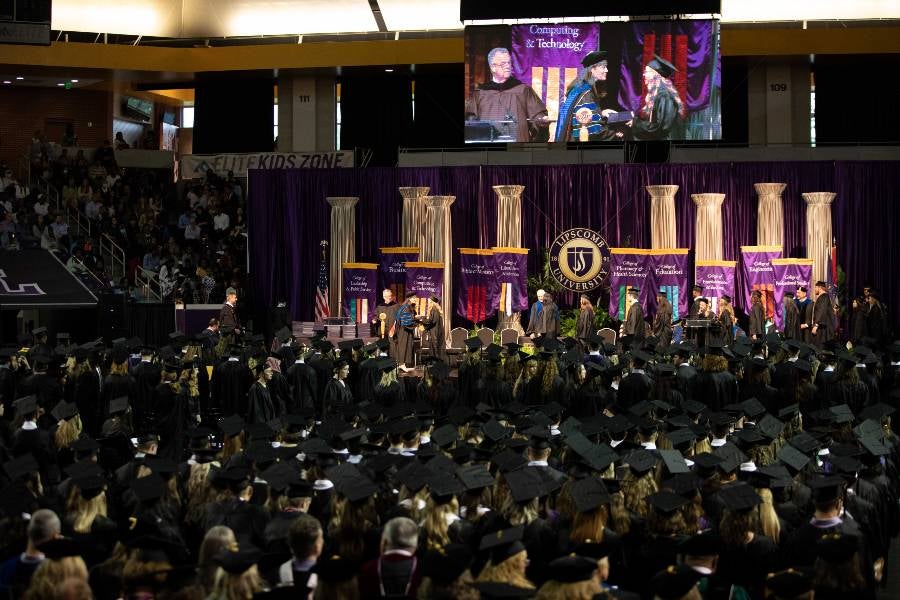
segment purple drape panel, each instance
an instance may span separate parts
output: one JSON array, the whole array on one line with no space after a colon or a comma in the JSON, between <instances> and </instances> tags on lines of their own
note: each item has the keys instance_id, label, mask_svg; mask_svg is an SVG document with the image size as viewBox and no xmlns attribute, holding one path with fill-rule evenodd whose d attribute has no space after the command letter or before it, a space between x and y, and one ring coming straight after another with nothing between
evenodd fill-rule
<instances>
[{"instance_id":1,"label":"purple drape panel","mask_svg":"<svg viewBox=\"0 0 900 600\"><path fill-rule=\"evenodd\" d=\"M357 260L377 262L379 246L399 245L402 202L397 187L427 185L435 195L455 195L457 199L452 208L453 247L489 247L496 242L496 200L492 185L523 184L523 246L529 248L529 273L539 270L543 253L559 232L577 225L599 230L611 246L650 247L648 184L677 184L676 211L678 246L694 247L695 208L690 194L711 192L726 193L723 214L725 259L737 260L740 245L756 245L757 198L752 184L762 182L786 182L783 198L785 229L785 256L804 257L806 236L805 204L799 194L812 191L834 191L833 219L840 265L846 270L848 289L855 294L869 280L891 300L900 297L900 233L895 199L900 193L900 162L780 162L641 165L492 166L481 167L387 168L323 171L250 171L248 217L253 288L256 307L270 306L275 294L286 293L295 319L311 320L320 241L328 236L329 210L325 196L358 196L357 231ZM894 321L900 320L900 304L890 301ZM562 305L574 305L575 295L564 295ZM454 269L453 290L459 289L458 272ZM742 286L739 273L736 289Z\"/></svg>"},{"instance_id":2,"label":"purple drape panel","mask_svg":"<svg viewBox=\"0 0 900 600\"><path fill-rule=\"evenodd\" d=\"M623 60L620 67L620 83L618 101L622 107L635 111L641 107L642 101L644 35L655 32L657 41L656 54L660 53L659 45L664 34L672 34L673 44L671 55L674 63L676 53L674 45L674 37L683 33L688 38L687 57L689 74L687 84L685 104L688 111L703 110L709 103L711 90L713 83L713 76L712 59L719 54L713 52L713 46L716 42L713 29L717 22L710 20L685 20L664 22L634 22L630 31L626 28L622 49Z\"/></svg>"}]
</instances>

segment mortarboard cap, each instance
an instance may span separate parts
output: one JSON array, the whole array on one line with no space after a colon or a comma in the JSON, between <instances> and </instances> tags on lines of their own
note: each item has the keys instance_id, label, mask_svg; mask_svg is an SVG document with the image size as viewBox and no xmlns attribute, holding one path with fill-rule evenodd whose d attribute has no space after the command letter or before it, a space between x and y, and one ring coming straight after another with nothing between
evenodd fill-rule
<instances>
[{"instance_id":1,"label":"mortarboard cap","mask_svg":"<svg viewBox=\"0 0 900 600\"><path fill-rule=\"evenodd\" d=\"M465 345L468 351L471 352L477 351L481 349L483 344L479 337L470 337L465 340Z\"/></svg>"},{"instance_id":2,"label":"mortarboard cap","mask_svg":"<svg viewBox=\"0 0 900 600\"><path fill-rule=\"evenodd\" d=\"M458 433L456 427L450 424L446 424L434 430L431 435L432 442L443 448L449 446L458 440Z\"/></svg>"},{"instance_id":3,"label":"mortarboard cap","mask_svg":"<svg viewBox=\"0 0 900 600\"><path fill-rule=\"evenodd\" d=\"M777 457L782 463L790 467L796 471L801 471L810 461L810 457L788 444L785 444L778 452Z\"/></svg>"},{"instance_id":4,"label":"mortarboard cap","mask_svg":"<svg viewBox=\"0 0 900 600\"><path fill-rule=\"evenodd\" d=\"M78 412L77 405L73 402L67 402L62 400L51 410L51 415L58 421L66 420L75 416Z\"/></svg>"},{"instance_id":5,"label":"mortarboard cap","mask_svg":"<svg viewBox=\"0 0 900 600\"><path fill-rule=\"evenodd\" d=\"M78 488L81 496L86 500L90 500L96 497L103 492L106 486L106 481L100 475L88 475L90 476L81 477L72 480L73 485Z\"/></svg>"},{"instance_id":6,"label":"mortarboard cap","mask_svg":"<svg viewBox=\"0 0 900 600\"><path fill-rule=\"evenodd\" d=\"M633 471L638 474L642 474L654 468L656 464L656 457L648 451L643 449L639 449L632 452L625 457L624 460Z\"/></svg>"},{"instance_id":7,"label":"mortarboard cap","mask_svg":"<svg viewBox=\"0 0 900 600\"><path fill-rule=\"evenodd\" d=\"M219 566L229 574L238 575L243 573L259 562L263 555L258 549L246 549L237 551L225 550L216 555L212 561Z\"/></svg>"},{"instance_id":8,"label":"mortarboard cap","mask_svg":"<svg viewBox=\"0 0 900 600\"><path fill-rule=\"evenodd\" d=\"M770 573L766 579L765 585L771 596L775 600L792 600L810 593L813 589L813 579L811 574L792 568L775 573Z\"/></svg>"},{"instance_id":9,"label":"mortarboard cap","mask_svg":"<svg viewBox=\"0 0 900 600\"><path fill-rule=\"evenodd\" d=\"M460 467L456 472L458 477L462 482L466 489L472 491L481 489L492 486L495 481L494 477L482 464L475 464L464 467Z\"/></svg>"},{"instance_id":10,"label":"mortarboard cap","mask_svg":"<svg viewBox=\"0 0 900 600\"><path fill-rule=\"evenodd\" d=\"M131 483L131 489L137 499L141 502L150 502L160 498L164 495L166 488L166 482L158 475L155 473L144 477L136 479Z\"/></svg>"},{"instance_id":11,"label":"mortarboard cap","mask_svg":"<svg viewBox=\"0 0 900 600\"><path fill-rule=\"evenodd\" d=\"M671 474L688 473L690 470L681 452L676 449L660 449L659 452L667 469Z\"/></svg>"},{"instance_id":12,"label":"mortarboard cap","mask_svg":"<svg viewBox=\"0 0 900 600\"><path fill-rule=\"evenodd\" d=\"M482 600L494 600L524 598L532 598L536 591L532 588L521 588L508 583L500 582L476 582L470 585L477 590Z\"/></svg>"},{"instance_id":13,"label":"mortarboard cap","mask_svg":"<svg viewBox=\"0 0 900 600\"><path fill-rule=\"evenodd\" d=\"M504 474L514 502L521 503L540 497L544 491L543 481L538 470L530 468L526 468L509 472Z\"/></svg>"},{"instance_id":14,"label":"mortarboard cap","mask_svg":"<svg viewBox=\"0 0 900 600\"><path fill-rule=\"evenodd\" d=\"M672 565L654 575L650 582L652 590L657 598L664 600L673 600L681 598L687 595L696 585L698 581L703 575L696 571L692 567L685 565Z\"/></svg>"},{"instance_id":15,"label":"mortarboard cap","mask_svg":"<svg viewBox=\"0 0 900 600\"><path fill-rule=\"evenodd\" d=\"M524 526L518 526L507 529L497 531L483 536L479 545L479 551L490 550L491 562L496 565L526 549L521 541L524 534Z\"/></svg>"},{"instance_id":16,"label":"mortarboard cap","mask_svg":"<svg viewBox=\"0 0 900 600\"><path fill-rule=\"evenodd\" d=\"M833 475L811 479L807 483L813 493L813 501L817 503L822 503L835 501L842 496L844 488L846 484L843 478Z\"/></svg>"},{"instance_id":17,"label":"mortarboard cap","mask_svg":"<svg viewBox=\"0 0 900 600\"><path fill-rule=\"evenodd\" d=\"M32 453L28 453L14 458L3 464L4 471L12 482L24 476L39 472L40 466Z\"/></svg>"},{"instance_id":18,"label":"mortarboard cap","mask_svg":"<svg viewBox=\"0 0 900 600\"><path fill-rule=\"evenodd\" d=\"M232 415L219 421L219 427L224 435L228 437L233 437L238 435L243 431L244 425L243 419L237 415Z\"/></svg>"},{"instance_id":19,"label":"mortarboard cap","mask_svg":"<svg viewBox=\"0 0 900 600\"><path fill-rule=\"evenodd\" d=\"M761 499L753 487L743 482L728 485L720 489L719 493L719 497L727 509L734 511L746 511L752 509L761 503Z\"/></svg>"},{"instance_id":20,"label":"mortarboard cap","mask_svg":"<svg viewBox=\"0 0 900 600\"><path fill-rule=\"evenodd\" d=\"M551 561L548 566L549 571L549 579L563 583L574 583L585 581L592 580L597 569L597 561L591 558L575 555L569 555Z\"/></svg>"},{"instance_id":21,"label":"mortarboard cap","mask_svg":"<svg viewBox=\"0 0 900 600\"><path fill-rule=\"evenodd\" d=\"M678 553L687 556L703 557L704 556L715 556L720 554L723 547L723 541L720 536L713 533L698 533L682 541L678 546Z\"/></svg>"},{"instance_id":22,"label":"mortarboard cap","mask_svg":"<svg viewBox=\"0 0 900 600\"><path fill-rule=\"evenodd\" d=\"M607 504L610 500L609 492L601 480L594 477L586 477L573 484L570 492L575 505L576 510L580 513L584 513L595 509L602 505Z\"/></svg>"},{"instance_id":23,"label":"mortarboard cap","mask_svg":"<svg viewBox=\"0 0 900 600\"><path fill-rule=\"evenodd\" d=\"M80 556L84 548L83 544L70 538L59 537L40 543L36 549L43 553L47 559L56 560L68 557Z\"/></svg>"},{"instance_id":24,"label":"mortarboard cap","mask_svg":"<svg viewBox=\"0 0 900 600\"><path fill-rule=\"evenodd\" d=\"M445 546L429 549L423 556L422 575L439 584L448 585L455 581L468 569L472 559L472 553L468 545L452 543Z\"/></svg>"},{"instance_id":25,"label":"mortarboard cap","mask_svg":"<svg viewBox=\"0 0 900 600\"><path fill-rule=\"evenodd\" d=\"M687 499L671 491L663 490L647 497L647 501L653 509L665 514L672 513L688 503Z\"/></svg>"},{"instance_id":26,"label":"mortarboard cap","mask_svg":"<svg viewBox=\"0 0 900 600\"><path fill-rule=\"evenodd\" d=\"M109 414L113 415L126 412L129 407L129 400L127 396L123 396L111 400L109 406Z\"/></svg>"},{"instance_id":27,"label":"mortarboard cap","mask_svg":"<svg viewBox=\"0 0 900 600\"><path fill-rule=\"evenodd\" d=\"M38 408L37 398L33 395L28 395L15 400L14 404L17 416L21 415L26 416L37 412Z\"/></svg>"},{"instance_id":28,"label":"mortarboard cap","mask_svg":"<svg viewBox=\"0 0 900 600\"><path fill-rule=\"evenodd\" d=\"M313 568L313 570L322 581L333 583L339 583L348 581L355 577L359 568L359 564L355 561L343 558L337 555L332 555L331 557L323 560L318 560Z\"/></svg>"}]
</instances>

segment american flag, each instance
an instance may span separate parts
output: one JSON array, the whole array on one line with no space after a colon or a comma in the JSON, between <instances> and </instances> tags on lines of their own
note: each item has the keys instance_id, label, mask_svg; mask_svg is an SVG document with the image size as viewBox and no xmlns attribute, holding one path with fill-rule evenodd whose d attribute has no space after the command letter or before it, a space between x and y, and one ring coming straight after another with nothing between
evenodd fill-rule
<instances>
[{"instance_id":1,"label":"american flag","mask_svg":"<svg viewBox=\"0 0 900 600\"><path fill-rule=\"evenodd\" d=\"M320 323L326 318L330 317L330 313L328 303L328 273L326 261L326 250L328 242L323 240L320 244L322 248L320 267L318 277L315 301L315 322Z\"/></svg>"}]
</instances>

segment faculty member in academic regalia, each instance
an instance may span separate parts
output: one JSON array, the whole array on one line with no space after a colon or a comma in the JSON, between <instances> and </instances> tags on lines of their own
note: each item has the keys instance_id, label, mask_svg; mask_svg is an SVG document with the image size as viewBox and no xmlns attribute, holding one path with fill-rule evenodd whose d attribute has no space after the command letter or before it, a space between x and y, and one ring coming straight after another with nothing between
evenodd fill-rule
<instances>
[{"instance_id":1,"label":"faculty member in academic regalia","mask_svg":"<svg viewBox=\"0 0 900 600\"><path fill-rule=\"evenodd\" d=\"M396 350L390 333L396 319L396 313L400 306L395 300L393 291L389 289L385 289L382 293L383 301L376 306L373 322L375 326L375 336L381 339L388 339L391 343L389 354L396 359Z\"/></svg>"},{"instance_id":2,"label":"faculty member in academic regalia","mask_svg":"<svg viewBox=\"0 0 900 600\"><path fill-rule=\"evenodd\" d=\"M398 309L396 313L396 321L394 325L394 334L396 341L396 359L400 370L405 372L411 370L406 363L412 364L414 359L413 347L415 323L416 316L415 305L417 298L415 293L410 292L406 294L405 302Z\"/></svg>"}]
</instances>

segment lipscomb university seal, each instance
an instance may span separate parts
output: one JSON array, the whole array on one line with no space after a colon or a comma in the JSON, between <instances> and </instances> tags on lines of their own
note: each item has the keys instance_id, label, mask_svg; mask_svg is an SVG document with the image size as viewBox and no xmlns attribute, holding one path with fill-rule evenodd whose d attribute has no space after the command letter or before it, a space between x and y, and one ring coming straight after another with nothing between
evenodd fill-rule
<instances>
[{"instance_id":1,"label":"lipscomb university seal","mask_svg":"<svg viewBox=\"0 0 900 600\"><path fill-rule=\"evenodd\" d=\"M597 232L584 228L573 228L558 235L549 249L550 271L555 280L566 289L575 292L588 292L600 287L609 274L610 251L606 240Z\"/></svg>"}]
</instances>

